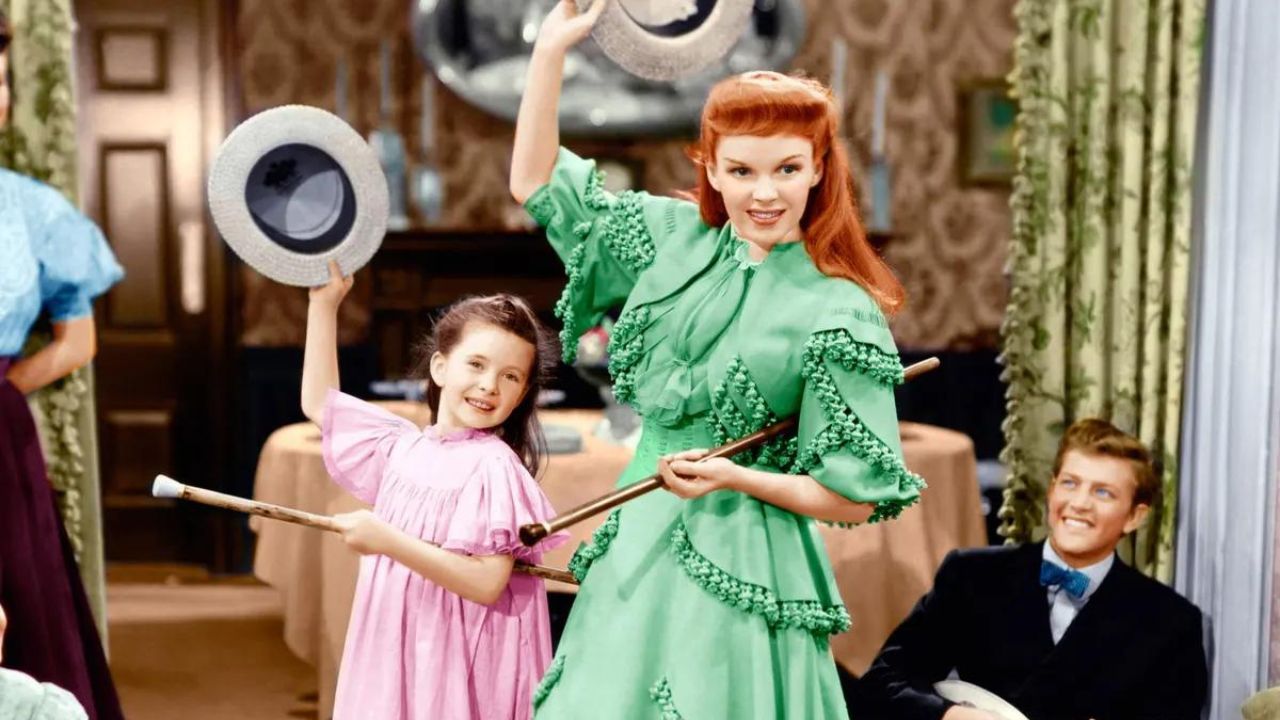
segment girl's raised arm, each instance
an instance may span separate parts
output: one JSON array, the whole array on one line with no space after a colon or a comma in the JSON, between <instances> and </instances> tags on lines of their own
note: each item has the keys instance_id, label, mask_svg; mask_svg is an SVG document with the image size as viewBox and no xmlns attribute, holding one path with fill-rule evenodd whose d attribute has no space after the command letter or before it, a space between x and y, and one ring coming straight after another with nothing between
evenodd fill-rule
<instances>
[{"instance_id":1,"label":"girl's raised arm","mask_svg":"<svg viewBox=\"0 0 1280 720\"><path fill-rule=\"evenodd\" d=\"M549 181L554 167L559 146L558 119L558 103L561 90L565 57L570 48L588 35L609 0L596 0L586 13L578 13L574 0L561 0L542 23L531 57L525 89L517 117L509 188L515 200L522 203L540 187Z\"/></svg>"},{"instance_id":2,"label":"girl's raised arm","mask_svg":"<svg viewBox=\"0 0 1280 720\"><path fill-rule=\"evenodd\" d=\"M339 388L339 375L337 351L337 312L343 299L352 286L353 277L343 277L335 261L329 261L330 279L327 284L310 290L301 391L301 408L305 416L318 425L322 424L325 401L329 388Z\"/></svg>"}]
</instances>

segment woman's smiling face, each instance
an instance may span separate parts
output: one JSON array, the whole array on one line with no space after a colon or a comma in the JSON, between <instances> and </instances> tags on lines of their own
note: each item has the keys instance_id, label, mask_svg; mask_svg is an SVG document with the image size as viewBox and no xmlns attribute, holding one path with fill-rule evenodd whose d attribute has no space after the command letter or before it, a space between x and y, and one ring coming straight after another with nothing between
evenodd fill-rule
<instances>
[{"instance_id":1,"label":"woman's smiling face","mask_svg":"<svg viewBox=\"0 0 1280 720\"><path fill-rule=\"evenodd\" d=\"M813 145L808 139L791 135L758 136L752 135L731 135L719 139L714 164L706 168L710 185L722 195L729 219L739 236L766 251L778 244L802 239L800 226L808 201L810 190L821 180L822 170L816 166L813 156Z\"/></svg>"}]
</instances>

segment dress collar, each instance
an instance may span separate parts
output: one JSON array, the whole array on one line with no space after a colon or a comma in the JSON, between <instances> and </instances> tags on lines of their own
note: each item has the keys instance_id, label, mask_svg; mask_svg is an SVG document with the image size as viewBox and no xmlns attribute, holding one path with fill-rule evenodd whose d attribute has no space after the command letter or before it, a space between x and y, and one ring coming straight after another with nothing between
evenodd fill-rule
<instances>
[{"instance_id":1,"label":"dress collar","mask_svg":"<svg viewBox=\"0 0 1280 720\"><path fill-rule=\"evenodd\" d=\"M423 432L429 439L444 443L450 443L474 439L489 436L493 432L487 429L467 428L454 429L446 432L441 430L438 426L433 424L424 428Z\"/></svg>"},{"instance_id":2,"label":"dress collar","mask_svg":"<svg viewBox=\"0 0 1280 720\"><path fill-rule=\"evenodd\" d=\"M741 237L731 223L726 223L732 245L733 257L739 269L757 268L776 256L790 255L798 247L803 247L803 240L776 244L765 257L759 260L753 259L749 254L751 243Z\"/></svg>"}]
</instances>

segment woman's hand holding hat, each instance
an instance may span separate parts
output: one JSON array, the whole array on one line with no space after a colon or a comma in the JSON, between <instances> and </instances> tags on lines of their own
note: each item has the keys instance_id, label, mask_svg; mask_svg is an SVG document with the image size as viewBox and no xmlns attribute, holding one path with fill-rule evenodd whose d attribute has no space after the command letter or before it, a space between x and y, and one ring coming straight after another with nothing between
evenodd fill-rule
<instances>
[{"instance_id":1,"label":"woman's hand holding hat","mask_svg":"<svg viewBox=\"0 0 1280 720\"><path fill-rule=\"evenodd\" d=\"M580 12L574 0L560 0L544 20L541 26L535 45L535 49L565 52L589 35L603 12L609 0L596 0L587 12Z\"/></svg>"}]
</instances>

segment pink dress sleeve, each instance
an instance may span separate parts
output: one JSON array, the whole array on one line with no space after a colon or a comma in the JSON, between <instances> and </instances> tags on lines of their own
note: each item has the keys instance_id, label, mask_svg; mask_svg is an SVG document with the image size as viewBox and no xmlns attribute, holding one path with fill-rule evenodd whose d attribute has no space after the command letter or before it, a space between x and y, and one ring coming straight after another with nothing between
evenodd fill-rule
<instances>
[{"instance_id":1,"label":"pink dress sleeve","mask_svg":"<svg viewBox=\"0 0 1280 720\"><path fill-rule=\"evenodd\" d=\"M371 504L375 502L384 473L396 442L403 436L422 432L413 423L384 409L331 388L327 396L323 414L322 443L323 460L327 471L334 481L363 502Z\"/></svg>"},{"instance_id":2,"label":"pink dress sleeve","mask_svg":"<svg viewBox=\"0 0 1280 720\"><path fill-rule=\"evenodd\" d=\"M561 545L569 539L569 534L564 531L550 535L532 547L526 547L519 539L519 526L550 519L556 512L538 484L512 451L502 445L502 450L480 463L475 476L469 480L458 501L454 517L441 544L444 548L472 555L509 554L522 561L536 563L540 561L542 553Z\"/></svg>"}]
</instances>

